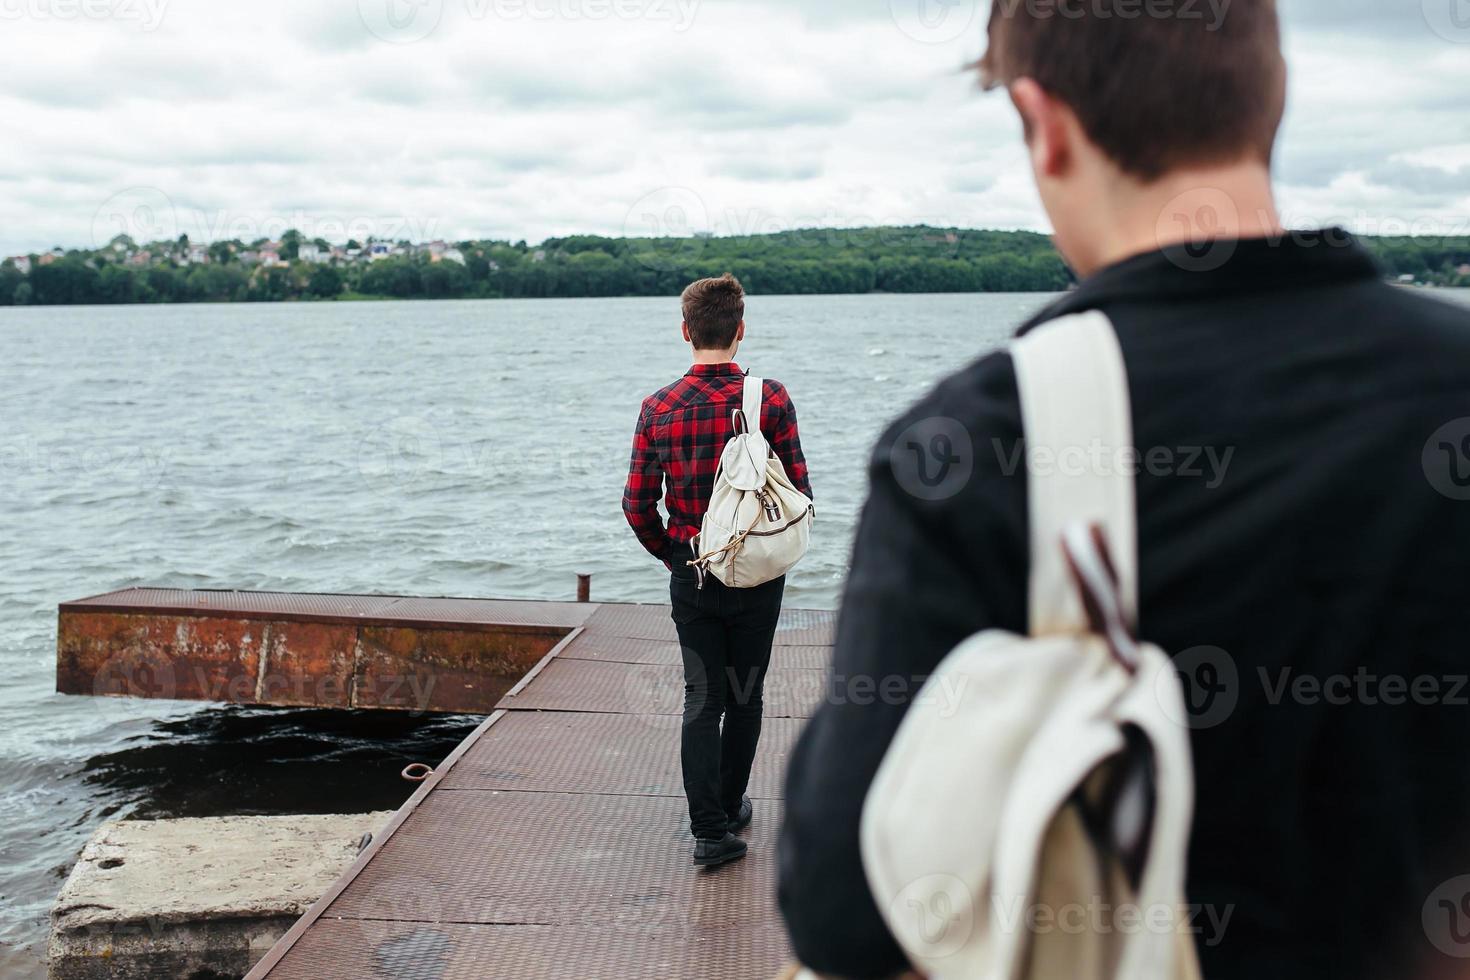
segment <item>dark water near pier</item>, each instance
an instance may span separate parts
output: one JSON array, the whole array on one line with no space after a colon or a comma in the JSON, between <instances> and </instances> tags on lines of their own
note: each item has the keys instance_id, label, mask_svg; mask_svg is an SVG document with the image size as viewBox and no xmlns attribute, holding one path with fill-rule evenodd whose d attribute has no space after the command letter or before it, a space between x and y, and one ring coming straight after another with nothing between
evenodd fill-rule
<instances>
[{"instance_id":1,"label":"dark water near pier","mask_svg":"<svg viewBox=\"0 0 1470 980\"><path fill-rule=\"evenodd\" d=\"M572 598L576 572L593 572L594 599L662 601L667 579L636 545L618 509L630 435L640 397L686 369L673 299L84 308L0 310L0 806L0 978L42 977L47 910L81 844L103 820L240 813L349 812L396 807L412 789L396 775L407 761L437 762L477 721L64 697L53 694L56 603L131 585ZM1015 323L1047 296L770 297L751 300L743 364L787 383L796 401L819 508L815 545L787 591L790 605L834 606L862 493L867 452L882 424L946 373L1004 340Z\"/></svg>"}]
</instances>

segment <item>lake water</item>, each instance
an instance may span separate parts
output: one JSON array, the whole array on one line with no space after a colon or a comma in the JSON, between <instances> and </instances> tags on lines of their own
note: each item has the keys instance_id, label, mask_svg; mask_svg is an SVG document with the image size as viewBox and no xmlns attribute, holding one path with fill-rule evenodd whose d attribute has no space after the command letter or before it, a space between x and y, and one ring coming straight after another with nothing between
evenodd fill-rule
<instances>
[{"instance_id":1,"label":"lake water","mask_svg":"<svg viewBox=\"0 0 1470 980\"><path fill-rule=\"evenodd\" d=\"M475 721L64 697L53 694L57 603L133 585L571 599L577 572L592 572L595 600L666 601L666 573L638 548L619 511L631 432L641 397L686 370L675 300L626 299L287 305L0 309L0 747L0 977L41 978L47 909L84 840L106 818L353 811L396 807L412 789L396 775L407 761L439 762ZM743 365L786 382L796 403L819 511L812 550L788 587L788 605L834 606L865 485L867 452L883 424L942 376L1004 341L1016 323L1051 297L1033 294L752 298ZM1441 294L1470 304L1470 290Z\"/></svg>"}]
</instances>

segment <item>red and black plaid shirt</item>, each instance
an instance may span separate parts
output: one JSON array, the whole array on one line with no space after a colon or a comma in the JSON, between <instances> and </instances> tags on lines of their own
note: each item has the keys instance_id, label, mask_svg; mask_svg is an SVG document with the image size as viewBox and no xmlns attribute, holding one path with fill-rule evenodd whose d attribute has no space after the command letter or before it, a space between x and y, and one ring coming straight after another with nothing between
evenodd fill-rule
<instances>
[{"instance_id":1,"label":"red and black plaid shirt","mask_svg":"<svg viewBox=\"0 0 1470 980\"><path fill-rule=\"evenodd\" d=\"M741 406L744 373L732 362L720 364L695 364L683 378L644 399L634 437L630 470L623 498L623 509L640 542L652 554L668 563L674 550L697 535L712 493L720 455L733 434L732 413ZM800 446L795 409L783 385L768 379L764 380L760 427L795 487L811 496L807 466ZM662 492L670 523L666 529L657 507Z\"/></svg>"}]
</instances>

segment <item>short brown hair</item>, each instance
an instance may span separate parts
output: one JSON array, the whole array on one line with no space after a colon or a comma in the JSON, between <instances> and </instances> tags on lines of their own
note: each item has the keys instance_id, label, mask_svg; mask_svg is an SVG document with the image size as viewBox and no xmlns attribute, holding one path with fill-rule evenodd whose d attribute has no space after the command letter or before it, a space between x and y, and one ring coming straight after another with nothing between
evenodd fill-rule
<instances>
[{"instance_id":1,"label":"short brown hair","mask_svg":"<svg viewBox=\"0 0 1470 980\"><path fill-rule=\"evenodd\" d=\"M682 293L682 313L695 349L704 350L720 350L730 348L734 343L738 327L744 317L744 293L742 285L733 274L727 273L721 277L701 279L690 284Z\"/></svg>"},{"instance_id":2,"label":"short brown hair","mask_svg":"<svg viewBox=\"0 0 1470 980\"><path fill-rule=\"evenodd\" d=\"M1269 164L1284 110L1286 76L1275 0L1233 0L1222 7L1183 0L994 0L989 27L989 48L977 66L987 90L1029 77L1073 110L1090 138L1126 173L1151 181L1180 166L1232 163L1254 158Z\"/></svg>"}]
</instances>

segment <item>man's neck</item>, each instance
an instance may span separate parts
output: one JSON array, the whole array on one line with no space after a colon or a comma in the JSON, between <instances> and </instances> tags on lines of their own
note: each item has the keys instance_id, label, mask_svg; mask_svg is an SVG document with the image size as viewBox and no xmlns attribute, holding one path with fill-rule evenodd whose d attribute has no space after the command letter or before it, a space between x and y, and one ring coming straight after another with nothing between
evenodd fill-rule
<instances>
[{"instance_id":1,"label":"man's neck","mask_svg":"<svg viewBox=\"0 0 1470 980\"><path fill-rule=\"evenodd\" d=\"M1261 238L1284 233L1274 199L1269 169L1262 164L1244 163L1222 167L1177 171L1145 186L1129 180L1114 198L1114 207L1098 232L1098 245L1086 268L1077 271L1084 276L1131 257L1179 244L1225 239Z\"/></svg>"},{"instance_id":2,"label":"man's neck","mask_svg":"<svg viewBox=\"0 0 1470 980\"><path fill-rule=\"evenodd\" d=\"M693 349L693 365L715 365L728 363L734 360L736 348L732 348L724 350L707 350Z\"/></svg>"}]
</instances>

